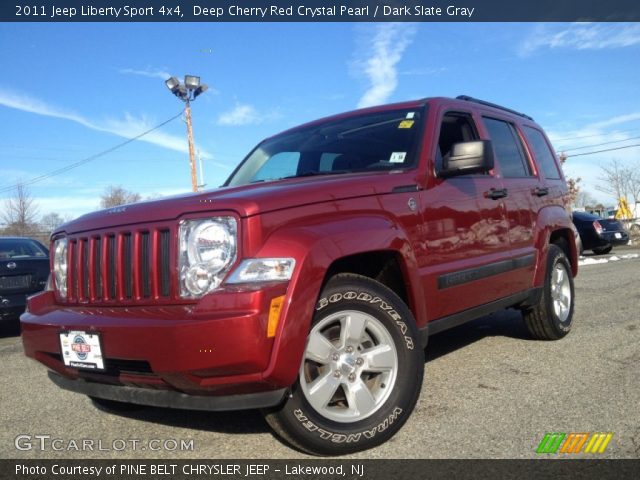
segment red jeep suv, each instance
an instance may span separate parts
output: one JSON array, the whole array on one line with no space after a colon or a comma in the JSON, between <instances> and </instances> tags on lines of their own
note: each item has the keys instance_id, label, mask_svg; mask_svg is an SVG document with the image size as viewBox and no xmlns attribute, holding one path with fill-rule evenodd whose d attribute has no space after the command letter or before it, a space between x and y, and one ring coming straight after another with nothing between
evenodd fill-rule
<instances>
[{"instance_id":1,"label":"red jeep suv","mask_svg":"<svg viewBox=\"0 0 640 480\"><path fill-rule=\"evenodd\" d=\"M388 440L408 420L421 390L427 336L506 307L518 308L533 338L544 340L560 339L570 331L574 308L573 278L577 273L576 233L568 210L567 186L551 145L540 127L527 115L464 95L456 99L432 98L360 110L311 122L262 141L243 161L219 190L133 204L88 214L59 228L51 238L51 288L31 298L22 320L24 352L49 368L49 377L62 388L90 396L97 404L114 408L128 403L212 411L260 408L278 435L299 448L317 455L343 454L369 448Z\"/></svg>"}]
</instances>

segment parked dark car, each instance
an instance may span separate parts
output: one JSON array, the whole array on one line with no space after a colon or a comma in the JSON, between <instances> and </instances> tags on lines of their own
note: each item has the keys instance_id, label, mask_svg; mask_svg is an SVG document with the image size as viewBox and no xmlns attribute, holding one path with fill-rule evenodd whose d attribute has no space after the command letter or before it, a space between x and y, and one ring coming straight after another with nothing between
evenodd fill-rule
<instances>
[{"instance_id":1,"label":"parked dark car","mask_svg":"<svg viewBox=\"0 0 640 480\"><path fill-rule=\"evenodd\" d=\"M0 237L0 320L18 319L20 314L24 312L27 297L44 289L46 285L49 273L49 260L48 249L36 240L16 237Z\"/></svg>"},{"instance_id":2,"label":"parked dark car","mask_svg":"<svg viewBox=\"0 0 640 480\"><path fill-rule=\"evenodd\" d=\"M620 221L613 219L604 219L592 214L584 212L573 212L573 222L579 233L583 250L592 250L597 255L609 253L615 245L626 245L629 240L629 234Z\"/></svg>"}]
</instances>

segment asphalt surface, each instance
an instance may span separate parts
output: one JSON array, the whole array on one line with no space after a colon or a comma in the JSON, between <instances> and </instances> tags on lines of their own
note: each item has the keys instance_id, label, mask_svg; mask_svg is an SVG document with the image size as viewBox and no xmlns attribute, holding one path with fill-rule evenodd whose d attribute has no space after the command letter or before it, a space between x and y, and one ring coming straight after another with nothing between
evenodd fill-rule
<instances>
[{"instance_id":1,"label":"asphalt surface","mask_svg":"<svg viewBox=\"0 0 640 480\"><path fill-rule=\"evenodd\" d=\"M432 337L428 346L423 390L415 411L403 429L387 443L352 458L532 458L545 432L613 432L613 438L601 458L640 458L640 258L582 267L576 282L576 309L573 332L560 342L544 342L529 340L519 313L510 309ZM45 368L24 357L18 333L4 326L0 341L0 458L207 458L307 458L275 439L258 412L205 413L145 407L125 414L108 414L96 408L88 398L58 389L46 377ZM94 442L94 451L76 452L75 448L84 438ZM171 440L193 442L193 449L180 451ZM614 253L638 253L638 249L616 249ZM24 450L15 448L16 436L29 435L18 441ZM38 436L49 436L42 451ZM51 439L61 439L56 445L61 451L51 449ZM153 451L167 441L168 451ZM140 441L133 451L132 440Z\"/></svg>"}]
</instances>

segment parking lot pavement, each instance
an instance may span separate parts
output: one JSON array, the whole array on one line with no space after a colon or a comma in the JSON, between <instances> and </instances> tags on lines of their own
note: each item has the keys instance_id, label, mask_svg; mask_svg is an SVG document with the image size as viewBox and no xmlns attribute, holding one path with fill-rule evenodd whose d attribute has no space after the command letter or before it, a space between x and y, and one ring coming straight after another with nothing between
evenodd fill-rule
<instances>
[{"instance_id":1,"label":"parking lot pavement","mask_svg":"<svg viewBox=\"0 0 640 480\"><path fill-rule=\"evenodd\" d=\"M529 341L518 311L504 311L432 337L427 348L427 361L421 398L411 419L393 439L380 447L354 456L358 458L531 458L546 432L613 432L613 438L601 458L640 458L640 257L582 267L576 282L576 309L574 329L569 336L558 342ZM258 412L203 413L164 409L144 408L119 415L109 414L95 408L86 397L57 389L46 377L45 369L23 356L20 339L5 330L0 342L1 375L0 382L0 458L27 458L300 458L305 457L274 438ZM94 451L77 452L73 446L83 439L94 440ZM38 434L62 440L55 445L63 450L53 450L45 437L45 450L41 452ZM192 439L193 450L180 451L166 440L184 441L187 448ZM19 442L24 451L15 448L17 436L24 435ZM636 248L626 248L623 253L640 253ZM134 451L131 440L140 440ZM165 445L165 451L151 450Z\"/></svg>"}]
</instances>

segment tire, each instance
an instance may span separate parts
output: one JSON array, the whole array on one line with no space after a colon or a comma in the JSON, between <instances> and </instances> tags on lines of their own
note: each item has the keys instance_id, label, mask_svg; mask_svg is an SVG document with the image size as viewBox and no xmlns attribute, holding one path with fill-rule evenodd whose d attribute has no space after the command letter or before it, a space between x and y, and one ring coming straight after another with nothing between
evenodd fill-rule
<instances>
[{"instance_id":1,"label":"tire","mask_svg":"<svg viewBox=\"0 0 640 480\"><path fill-rule=\"evenodd\" d=\"M278 435L294 447L313 455L342 455L371 448L388 440L399 430L409 417L417 401L421 389L424 366L424 352L421 346L415 321L409 309L397 295L385 286L369 278L353 274L340 274L332 278L325 287L317 304L310 333L307 340L298 379L284 405L278 410L265 412L266 420Z\"/></svg>"},{"instance_id":2,"label":"tire","mask_svg":"<svg viewBox=\"0 0 640 480\"><path fill-rule=\"evenodd\" d=\"M593 250L594 254L599 255L607 254L608 253L612 250L613 246L611 245L605 247L595 248Z\"/></svg>"},{"instance_id":3,"label":"tire","mask_svg":"<svg viewBox=\"0 0 640 480\"><path fill-rule=\"evenodd\" d=\"M552 243L549 248L543 291L537 304L523 312L523 317L528 330L532 337L539 340L557 340L567 335L571 329L574 311L574 283L570 264L563 250Z\"/></svg>"},{"instance_id":4,"label":"tire","mask_svg":"<svg viewBox=\"0 0 640 480\"><path fill-rule=\"evenodd\" d=\"M146 407L142 405L129 403L89 396L92 402L99 410L109 413L122 413L136 411Z\"/></svg>"}]
</instances>

